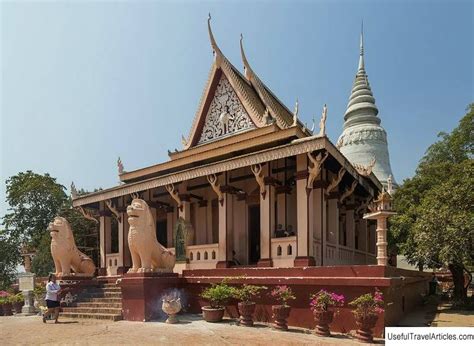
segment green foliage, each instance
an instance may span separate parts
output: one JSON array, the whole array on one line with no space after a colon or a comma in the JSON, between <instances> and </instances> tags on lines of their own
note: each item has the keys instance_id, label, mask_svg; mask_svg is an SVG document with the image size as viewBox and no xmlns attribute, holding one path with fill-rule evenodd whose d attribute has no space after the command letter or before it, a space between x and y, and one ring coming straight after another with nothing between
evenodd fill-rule
<instances>
[{"instance_id":1,"label":"green foliage","mask_svg":"<svg viewBox=\"0 0 474 346\"><path fill-rule=\"evenodd\" d=\"M263 286L250 285L244 284L243 286L239 288L235 288L234 293L234 298L238 299L240 301L245 303L249 303L254 297L258 296L261 290L267 289L267 287Z\"/></svg>"},{"instance_id":2,"label":"green foliage","mask_svg":"<svg viewBox=\"0 0 474 346\"><path fill-rule=\"evenodd\" d=\"M13 238L8 236L7 232L3 230L0 230L0 290L8 289L15 280L16 270L17 266L21 263L21 258L19 250L20 246L18 242Z\"/></svg>"},{"instance_id":3,"label":"green foliage","mask_svg":"<svg viewBox=\"0 0 474 346\"><path fill-rule=\"evenodd\" d=\"M235 294L235 288L230 286L226 283L223 282L219 284L214 284L207 288L202 291L201 296L202 298L208 300L212 308L220 308L224 306L228 300L232 298Z\"/></svg>"},{"instance_id":4,"label":"green foliage","mask_svg":"<svg viewBox=\"0 0 474 346\"><path fill-rule=\"evenodd\" d=\"M6 187L7 201L11 208L11 213L4 216L4 224L14 239L34 245L38 244L49 223L65 206L68 200L64 191L65 187L57 183L55 178L52 178L49 174L41 175L29 171L21 172L6 180Z\"/></svg>"},{"instance_id":5,"label":"green foliage","mask_svg":"<svg viewBox=\"0 0 474 346\"><path fill-rule=\"evenodd\" d=\"M394 196L394 206L399 214L390 220L391 246L396 248L406 256L409 262L421 267L438 268L445 265L452 271L455 288L455 297L464 298L466 290L462 288L462 273L465 266L474 265L474 195L473 191L474 181L474 103L468 107L468 113L462 118L458 126L449 134L444 133L440 134L440 140L430 146L425 155L421 160L414 177L405 181L396 192Z\"/></svg>"},{"instance_id":6,"label":"green foliage","mask_svg":"<svg viewBox=\"0 0 474 346\"><path fill-rule=\"evenodd\" d=\"M68 220L73 230L77 247L92 258L93 262L98 263L98 236L97 225L93 222L86 219L76 210L72 208L72 202L65 192L65 187L57 183L56 179L46 174L42 175L29 171L19 173L6 181L7 189L7 202L11 205L10 213L4 216L3 223L7 227L6 236L10 243L5 244L4 238L0 237L0 247L8 246L11 242L18 249L20 244L24 243L37 250L32 262L32 271L39 275L46 275L54 269L52 258L50 252L50 237L47 227L55 216L63 216ZM18 251L0 251L0 270L3 274L3 263L15 263L14 267L20 262L21 258ZM10 253L16 256L15 261L7 261ZM87 190L79 189L78 194L86 194ZM11 275L6 277L11 283Z\"/></svg>"},{"instance_id":7,"label":"green foliage","mask_svg":"<svg viewBox=\"0 0 474 346\"><path fill-rule=\"evenodd\" d=\"M46 285L43 283L40 283L36 284L34 289L33 292L35 299L38 300L44 299L46 292Z\"/></svg>"},{"instance_id":8,"label":"green foliage","mask_svg":"<svg viewBox=\"0 0 474 346\"><path fill-rule=\"evenodd\" d=\"M54 272L54 263L51 254L50 250L51 238L49 233L45 232L39 243L36 247L36 252L33 258L31 268L32 272L36 273L36 275L41 276L48 276L50 272Z\"/></svg>"}]
</instances>

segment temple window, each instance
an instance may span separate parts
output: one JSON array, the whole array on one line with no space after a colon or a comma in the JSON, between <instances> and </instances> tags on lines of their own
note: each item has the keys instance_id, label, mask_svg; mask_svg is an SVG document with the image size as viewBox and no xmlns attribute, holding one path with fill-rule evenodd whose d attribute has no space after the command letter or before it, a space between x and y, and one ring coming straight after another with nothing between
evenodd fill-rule
<instances>
[{"instance_id":1,"label":"temple window","mask_svg":"<svg viewBox=\"0 0 474 346\"><path fill-rule=\"evenodd\" d=\"M216 255L215 251L212 251L212 259L215 260L216 259Z\"/></svg>"},{"instance_id":2,"label":"temple window","mask_svg":"<svg viewBox=\"0 0 474 346\"><path fill-rule=\"evenodd\" d=\"M208 253L206 250L204 253L204 260L208 260Z\"/></svg>"},{"instance_id":3,"label":"temple window","mask_svg":"<svg viewBox=\"0 0 474 346\"><path fill-rule=\"evenodd\" d=\"M292 246L290 245L288 245L287 250L287 255L292 255Z\"/></svg>"},{"instance_id":4,"label":"temple window","mask_svg":"<svg viewBox=\"0 0 474 346\"><path fill-rule=\"evenodd\" d=\"M191 257L189 257L192 262L193 258L193 254L191 251L189 256Z\"/></svg>"},{"instance_id":5,"label":"temple window","mask_svg":"<svg viewBox=\"0 0 474 346\"><path fill-rule=\"evenodd\" d=\"M200 257L200 252L197 252L197 260L201 260L200 259L201 255Z\"/></svg>"},{"instance_id":6,"label":"temple window","mask_svg":"<svg viewBox=\"0 0 474 346\"><path fill-rule=\"evenodd\" d=\"M280 245L277 247L277 256L281 256L282 254L282 249Z\"/></svg>"}]
</instances>

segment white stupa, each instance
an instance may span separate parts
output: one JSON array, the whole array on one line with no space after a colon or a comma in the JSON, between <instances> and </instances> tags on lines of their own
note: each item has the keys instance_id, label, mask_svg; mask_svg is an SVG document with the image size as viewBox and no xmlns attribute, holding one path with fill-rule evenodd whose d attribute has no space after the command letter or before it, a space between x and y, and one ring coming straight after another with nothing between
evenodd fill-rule
<instances>
[{"instance_id":1,"label":"white stupa","mask_svg":"<svg viewBox=\"0 0 474 346\"><path fill-rule=\"evenodd\" d=\"M363 32L361 32L360 41L360 53L358 70L355 79L344 118L343 132L339 138L337 145L341 151L351 163L356 164L369 166L375 158L375 164L372 170L375 175L382 183L386 187L390 176L391 182L395 188L397 185L392 173L389 157L387 138L387 133L381 125L381 119L377 116L378 110L369 83L364 64Z\"/></svg>"}]
</instances>

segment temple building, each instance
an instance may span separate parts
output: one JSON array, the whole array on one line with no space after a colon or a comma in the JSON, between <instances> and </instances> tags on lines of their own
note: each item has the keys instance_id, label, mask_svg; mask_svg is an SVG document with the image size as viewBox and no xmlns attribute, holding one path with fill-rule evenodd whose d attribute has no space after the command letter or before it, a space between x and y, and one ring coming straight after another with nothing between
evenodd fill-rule
<instances>
[{"instance_id":1,"label":"temple building","mask_svg":"<svg viewBox=\"0 0 474 346\"><path fill-rule=\"evenodd\" d=\"M376 263L376 221L362 218L369 204L383 189L381 182L385 182L391 173L385 132L381 126L377 108L368 83L364 67L362 42L359 68L346 115L340 150L326 137L325 128L327 110L324 106L319 131L313 132L298 119L298 104L292 112L280 101L255 73L247 60L241 37L240 46L244 70L243 74L227 59L217 44L208 21L209 36L214 58L206 85L188 136L182 140L183 150L169 152L169 160L152 166L126 172L119 161L120 185L86 195L73 195L73 205L90 218L98 218L100 222L100 261L97 265L101 275L125 274L131 264L130 251L127 243L129 226L126 211L133 198L140 197L150 206L155 219L157 240L171 250L175 245L174 228L180 217L193 227L186 240L186 260L177 262L174 271L181 273L186 270L240 267L269 267L278 268ZM373 173L367 153L373 153L376 158Z\"/></svg>"},{"instance_id":2,"label":"temple building","mask_svg":"<svg viewBox=\"0 0 474 346\"><path fill-rule=\"evenodd\" d=\"M365 69L364 56L363 31L361 32L360 41L360 52L358 69L344 117L344 121L343 132L339 138L337 146L340 150L351 163L355 165L359 164L372 166L374 174L387 189L389 185L397 186L392 173L389 156L387 138L387 133L381 125L381 121L378 115L378 111Z\"/></svg>"}]
</instances>

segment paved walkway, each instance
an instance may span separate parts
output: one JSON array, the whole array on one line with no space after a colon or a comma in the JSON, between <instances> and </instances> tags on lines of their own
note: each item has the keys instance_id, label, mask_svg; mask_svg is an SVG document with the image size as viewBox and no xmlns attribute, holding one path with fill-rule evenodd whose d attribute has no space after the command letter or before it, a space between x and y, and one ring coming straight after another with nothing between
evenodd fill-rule
<instances>
[{"instance_id":1,"label":"paved walkway","mask_svg":"<svg viewBox=\"0 0 474 346\"><path fill-rule=\"evenodd\" d=\"M406 315L398 325L401 326L424 327L428 326L439 327L474 327L474 311L467 311L451 310L450 304L442 303L439 305L426 305Z\"/></svg>"},{"instance_id":2,"label":"paved walkway","mask_svg":"<svg viewBox=\"0 0 474 346\"><path fill-rule=\"evenodd\" d=\"M214 324L203 321L201 317L196 315L183 316L181 324L171 325L160 322L132 322L124 321L114 322L95 320L82 320L62 319L63 323L57 324L50 322L46 325L41 322L41 318L37 316L19 317L21 316L0 317L0 345L16 345L20 344L31 345L37 345L41 344L56 345L66 344L71 345L103 345L134 344L187 345L328 345L363 345L344 335L336 335L330 338L320 338L302 329L293 329L288 332L276 331L266 325L260 324L253 328L237 326L233 320Z\"/></svg>"}]
</instances>

